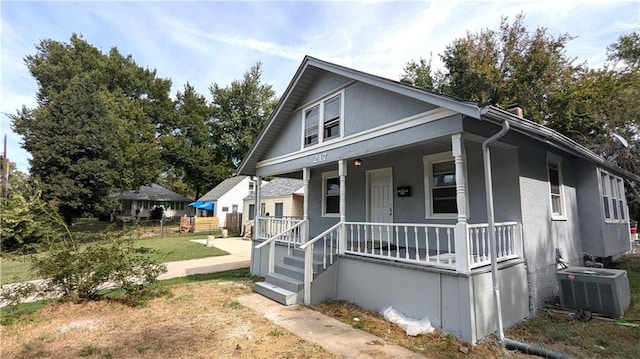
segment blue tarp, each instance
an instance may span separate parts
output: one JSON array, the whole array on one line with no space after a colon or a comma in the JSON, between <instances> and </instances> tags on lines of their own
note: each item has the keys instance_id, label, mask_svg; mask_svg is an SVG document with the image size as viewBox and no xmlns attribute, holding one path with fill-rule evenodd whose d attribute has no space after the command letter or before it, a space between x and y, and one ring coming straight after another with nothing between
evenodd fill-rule
<instances>
[{"instance_id":1,"label":"blue tarp","mask_svg":"<svg viewBox=\"0 0 640 359\"><path fill-rule=\"evenodd\" d=\"M193 207L197 209L200 209L213 211L214 209L214 203L208 202L210 203L200 201L196 201L189 204L189 206Z\"/></svg>"},{"instance_id":2,"label":"blue tarp","mask_svg":"<svg viewBox=\"0 0 640 359\"><path fill-rule=\"evenodd\" d=\"M198 201L194 201L196 202L189 203L189 206L197 208L199 208L197 207L201 205L205 202Z\"/></svg>"},{"instance_id":3,"label":"blue tarp","mask_svg":"<svg viewBox=\"0 0 640 359\"><path fill-rule=\"evenodd\" d=\"M207 210L213 211L214 209L214 203L205 203L201 206L197 208Z\"/></svg>"}]
</instances>

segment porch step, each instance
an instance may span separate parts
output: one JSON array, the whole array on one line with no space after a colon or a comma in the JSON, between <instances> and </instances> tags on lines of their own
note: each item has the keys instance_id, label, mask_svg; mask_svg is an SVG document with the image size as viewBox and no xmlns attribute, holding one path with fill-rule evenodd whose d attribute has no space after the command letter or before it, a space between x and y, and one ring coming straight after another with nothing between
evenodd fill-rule
<instances>
[{"instance_id":1,"label":"porch step","mask_svg":"<svg viewBox=\"0 0 640 359\"><path fill-rule=\"evenodd\" d=\"M292 278L300 281L304 281L304 269L282 263L284 264L276 264L275 267L275 273L284 275L284 276Z\"/></svg>"},{"instance_id":2,"label":"porch step","mask_svg":"<svg viewBox=\"0 0 640 359\"><path fill-rule=\"evenodd\" d=\"M302 269L304 269L304 258L303 258L296 256L285 256L284 259L284 263L288 265ZM312 269L314 273L319 273L323 271L323 266L322 261L320 261L314 260L314 265L313 263Z\"/></svg>"},{"instance_id":3,"label":"porch step","mask_svg":"<svg viewBox=\"0 0 640 359\"><path fill-rule=\"evenodd\" d=\"M303 299L303 292L293 292L273 284L266 282L259 282L255 283L254 287L254 291L277 302L287 306L302 303Z\"/></svg>"},{"instance_id":4,"label":"porch step","mask_svg":"<svg viewBox=\"0 0 640 359\"><path fill-rule=\"evenodd\" d=\"M275 272L273 273L269 273L265 275L265 281L269 283L277 286L284 289L297 293L303 290L304 286L304 282Z\"/></svg>"},{"instance_id":5,"label":"porch step","mask_svg":"<svg viewBox=\"0 0 640 359\"><path fill-rule=\"evenodd\" d=\"M304 259L305 257L305 251L297 248L293 248L291 252L292 253L291 255L292 257ZM314 251L313 259L314 263L322 263L323 259L323 253L319 251Z\"/></svg>"}]
</instances>

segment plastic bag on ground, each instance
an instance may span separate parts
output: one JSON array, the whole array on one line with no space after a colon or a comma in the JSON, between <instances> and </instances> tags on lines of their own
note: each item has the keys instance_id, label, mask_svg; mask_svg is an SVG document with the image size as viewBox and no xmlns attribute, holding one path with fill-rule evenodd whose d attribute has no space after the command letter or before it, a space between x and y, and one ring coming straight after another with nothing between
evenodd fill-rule
<instances>
[{"instance_id":1,"label":"plastic bag on ground","mask_svg":"<svg viewBox=\"0 0 640 359\"><path fill-rule=\"evenodd\" d=\"M383 317L388 321L397 325L405 331L407 335L412 336L416 336L421 334L432 333L435 329L431 324L429 318L427 316L421 320L409 318L407 318L401 313L396 310L391 306L389 306L382 311Z\"/></svg>"}]
</instances>

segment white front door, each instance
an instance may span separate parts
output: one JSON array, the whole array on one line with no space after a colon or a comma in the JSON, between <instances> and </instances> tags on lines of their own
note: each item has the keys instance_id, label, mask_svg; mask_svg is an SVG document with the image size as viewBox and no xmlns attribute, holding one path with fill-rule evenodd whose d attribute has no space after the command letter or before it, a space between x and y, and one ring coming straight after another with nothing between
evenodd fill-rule
<instances>
[{"instance_id":1,"label":"white front door","mask_svg":"<svg viewBox=\"0 0 640 359\"><path fill-rule=\"evenodd\" d=\"M368 182L367 186L368 194L368 221L376 223L393 223L393 193L392 172L392 168L383 168L385 169L372 170L367 172L367 178Z\"/></svg>"}]
</instances>

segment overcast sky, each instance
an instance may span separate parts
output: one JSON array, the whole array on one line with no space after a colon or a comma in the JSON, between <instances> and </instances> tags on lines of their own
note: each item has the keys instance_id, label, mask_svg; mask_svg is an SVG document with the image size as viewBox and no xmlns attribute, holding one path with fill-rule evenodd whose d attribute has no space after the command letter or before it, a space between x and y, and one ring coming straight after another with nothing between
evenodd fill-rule
<instances>
[{"instance_id":1,"label":"overcast sky","mask_svg":"<svg viewBox=\"0 0 640 359\"><path fill-rule=\"evenodd\" d=\"M606 46L615 42L620 35L640 28L640 0L630 1L603 0L599 1L542 0L530 1L444 1L284 2L255 1L233 2L206 1L198 2L136 1L120 2L34 2L0 0L1 27L0 32L0 102L1 132L8 134L8 157L23 171L28 170L28 154L20 148L21 138L12 132L7 114L12 114L23 105L34 107L37 85L24 64L24 57L35 52L35 45L44 38L67 42L74 32L82 35L86 41L105 52L115 46L125 55L131 54L139 65L157 70L157 76L173 80L172 97L188 81L202 94L210 98L208 88L213 82L226 87L234 79L240 79L245 71L258 61L263 62L263 81L272 84L278 95L282 94L304 56L308 55L396 80L400 77L407 61L433 55L434 66L439 67L439 54L455 39L464 36L466 31L475 32L488 28L497 29L502 15L513 19L520 11L526 14L525 23L531 31L538 27L546 27L554 37L566 32L576 37L567 48L568 55L587 62L590 67L599 67L604 63Z\"/></svg>"}]
</instances>

